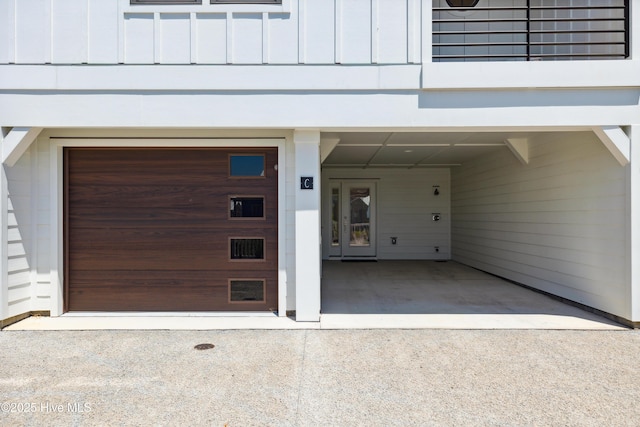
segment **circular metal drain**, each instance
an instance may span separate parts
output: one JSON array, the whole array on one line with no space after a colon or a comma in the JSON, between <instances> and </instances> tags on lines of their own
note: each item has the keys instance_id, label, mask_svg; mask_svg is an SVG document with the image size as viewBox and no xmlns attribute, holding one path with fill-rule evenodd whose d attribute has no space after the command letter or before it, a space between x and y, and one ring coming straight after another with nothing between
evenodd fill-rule
<instances>
[{"instance_id":1,"label":"circular metal drain","mask_svg":"<svg viewBox=\"0 0 640 427\"><path fill-rule=\"evenodd\" d=\"M202 343L194 346L194 349L199 350L206 350L211 349L215 347L215 345L210 343Z\"/></svg>"}]
</instances>

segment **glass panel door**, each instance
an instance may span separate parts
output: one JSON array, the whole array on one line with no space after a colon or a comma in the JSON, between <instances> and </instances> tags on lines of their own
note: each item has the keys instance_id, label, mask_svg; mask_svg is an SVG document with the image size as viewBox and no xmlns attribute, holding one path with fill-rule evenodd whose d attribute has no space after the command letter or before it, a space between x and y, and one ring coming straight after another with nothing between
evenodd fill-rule
<instances>
[{"instance_id":1,"label":"glass panel door","mask_svg":"<svg viewBox=\"0 0 640 427\"><path fill-rule=\"evenodd\" d=\"M370 219L371 199L370 190L367 186L362 188L350 187L350 202L349 206L350 224L350 240L349 245L361 247L366 246L370 246Z\"/></svg>"},{"instance_id":2,"label":"glass panel door","mask_svg":"<svg viewBox=\"0 0 640 427\"><path fill-rule=\"evenodd\" d=\"M371 182L348 182L343 182L342 188L343 192L342 203L342 257L376 256L375 237L375 183Z\"/></svg>"},{"instance_id":3,"label":"glass panel door","mask_svg":"<svg viewBox=\"0 0 640 427\"><path fill-rule=\"evenodd\" d=\"M330 190L332 191L331 198L331 246L336 247L340 246L340 219L341 215L340 210L340 191L339 187L334 187Z\"/></svg>"}]
</instances>

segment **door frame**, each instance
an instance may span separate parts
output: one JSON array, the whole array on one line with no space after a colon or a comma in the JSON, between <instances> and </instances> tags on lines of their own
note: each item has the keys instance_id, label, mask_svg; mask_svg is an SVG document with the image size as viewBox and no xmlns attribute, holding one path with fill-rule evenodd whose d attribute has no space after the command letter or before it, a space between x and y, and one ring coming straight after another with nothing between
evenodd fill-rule
<instances>
[{"instance_id":1,"label":"door frame","mask_svg":"<svg viewBox=\"0 0 640 427\"><path fill-rule=\"evenodd\" d=\"M93 147L116 148L138 147L157 148L188 148L209 147L213 148L236 147L260 148L265 147L273 147L278 149L278 310L278 316L286 316L287 281L286 258L286 138L246 138L242 139L222 138L191 139L187 137L183 138L76 138L50 137L49 151L50 155L49 163L50 189L50 215L51 233L50 237L51 271L51 296L50 315L53 317L62 315L66 309L64 305L65 295L65 272L64 197L65 190L63 152L63 147Z\"/></svg>"},{"instance_id":2,"label":"door frame","mask_svg":"<svg viewBox=\"0 0 640 427\"><path fill-rule=\"evenodd\" d=\"M377 256L377 207L378 203L377 190L379 180L374 178L329 178L329 182L323 196L322 222L323 254L323 259L375 259ZM347 209L344 202L349 199L345 191L346 189L358 185L368 186L371 189L370 236L371 245L370 250L360 254L356 253L350 254L344 253L349 244L344 238L344 216ZM337 225L338 237L339 244L333 244L333 198L335 189L338 189L338 211L340 218Z\"/></svg>"}]
</instances>

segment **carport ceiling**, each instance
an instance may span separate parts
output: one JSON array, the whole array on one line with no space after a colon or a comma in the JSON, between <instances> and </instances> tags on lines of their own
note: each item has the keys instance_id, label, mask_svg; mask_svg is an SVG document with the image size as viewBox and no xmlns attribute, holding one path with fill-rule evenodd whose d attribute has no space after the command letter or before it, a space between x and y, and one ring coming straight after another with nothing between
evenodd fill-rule
<instances>
[{"instance_id":1,"label":"carport ceiling","mask_svg":"<svg viewBox=\"0 0 640 427\"><path fill-rule=\"evenodd\" d=\"M331 139L339 141L324 161L322 166L335 167L433 167L458 166L482 154L495 150L510 150L505 140L513 138L528 138L531 133L495 132L341 132L326 135Z\"/></svg>"}]
</instances>

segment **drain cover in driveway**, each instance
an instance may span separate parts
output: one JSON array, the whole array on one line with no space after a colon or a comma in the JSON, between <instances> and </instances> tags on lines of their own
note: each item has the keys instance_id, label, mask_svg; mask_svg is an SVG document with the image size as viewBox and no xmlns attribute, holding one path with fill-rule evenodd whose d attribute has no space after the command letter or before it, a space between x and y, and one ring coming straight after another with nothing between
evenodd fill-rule
<instances>
[{"instance_id":1,"label":"drain cover in driveway","mask_svg":"<svg viewBox=\"0 0 640 427\"><path fill-rule=\"evenodd\" d=\"M215 347L215 345L210 343L201 343L203 344L198 344L194 346L194 349L199 350L206 350L211 349Z\"/></svg>"}]
</instances>

